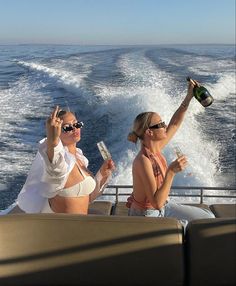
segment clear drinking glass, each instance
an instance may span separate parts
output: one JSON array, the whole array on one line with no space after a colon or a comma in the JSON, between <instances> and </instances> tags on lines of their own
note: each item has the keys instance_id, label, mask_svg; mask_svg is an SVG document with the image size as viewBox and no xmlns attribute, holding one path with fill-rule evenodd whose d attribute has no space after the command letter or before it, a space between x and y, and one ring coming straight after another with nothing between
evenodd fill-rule
<instances>
[{"instance_id":1,"label":"clear drinking glass","mask_svg":"<svg viewBox=\"0 0 236 286\"><path fill-rule=\"evenodd\" d=\"M178 158L184 155L184 154L179 146L175 146L174 149L175 154L177 157ZM185 177L188 176L192 176L192 173L190 169L190 166L188 166L183 172L183 173Z\"/></svg>"},{"instance_id":2,"label":"clear drinking glass","mask_svg":"<svg viewBox=\"0 0 236 286\"><path fill-rule=\"evenodd\" d=\"M97 146L100 152L102 157L103 157L104 160L108 160L111 159L111 155L104 142L102 141L101 141L97 143Z\"/></svg>"}]
</instances>

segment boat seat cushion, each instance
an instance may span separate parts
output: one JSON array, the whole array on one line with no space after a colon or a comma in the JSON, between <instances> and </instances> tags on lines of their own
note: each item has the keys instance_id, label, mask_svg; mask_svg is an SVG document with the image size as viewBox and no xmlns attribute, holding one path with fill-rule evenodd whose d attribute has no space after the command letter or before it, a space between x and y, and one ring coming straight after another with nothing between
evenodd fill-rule
<instances>
[{"instance_id":1,"label":"boat seat cushion","mask_svg":"<svg viewBox=\"0 0 236 286\"><path fill-rule=\"evenodd\" d=\"M186 264L188 276L188 281L187 285L191 286L236 285L236 274L235 270L236 260L236 219L228 218L230 219L224 219L216 218L214 219L205 219L192 221L188 224L186 232L186 247L185 245L187 259Z\"/></svg>"},{"instance_id":2,"label":"boat seat cushion","mask_svg":"<svg viewBox=\"0 0 236 286\"><path fill-rule=\"evenodd\" d=\"M124 216L128 216L128 208L126 206L126 202L119 202L115 204L113 210L113 215Z\"/></svg>"},{"instance_id":3,"label":"boat seat cushion","mask_svg":"<svg viewBox=\"0 0 236 286\"><path fill-rule=\"evenodd\" d=\"M127 286L134 285L153 286L157 280L159 285L183 285L184 275L182 235L183 229L177 220L168 218L159 218L104 216L90 215L86 216L59 214L55 215L49 214L20 214L0 217L0 227L1 231L0 240L0 285L8 286L63 285L67 286L74 285L118 285Z\"/></svg>"},{"instance_id":4,"label":"boat seat cushion","mask_svg":"<svg viewBox=\"0 0 236 286\"><path fill-rule=\"evenodd\" d=\"M88 212L89 214L106 215L110 215L111 213L112 206L112 202L108 201L95 201L91 203L90 203ZM20 214L25 213L22 209L21 210L17 204L8 214Z\"/></svg>"},{"instance_id":5,"label":"boat seat cushion","mask_svg":"<svg viewBox=\"0 0 236 286\"><path fill-rule=\"evenodd\" d=\"M215 216L219 218L236 217L236 204L214 204L210 206L211 211L215 214Z\"/></svg>"},{"instance_id":6,"label":"boat seat cushion","mask_svg":"<svg viewBox=\"0 0 236 286\"><path fill-rule=\"evenodd\" d=\"M112 206L112 202L108 201L95 201L91 203L90 203L88 212L89 214L106 215L111 215Z\"/></svg>"}]
</instances>

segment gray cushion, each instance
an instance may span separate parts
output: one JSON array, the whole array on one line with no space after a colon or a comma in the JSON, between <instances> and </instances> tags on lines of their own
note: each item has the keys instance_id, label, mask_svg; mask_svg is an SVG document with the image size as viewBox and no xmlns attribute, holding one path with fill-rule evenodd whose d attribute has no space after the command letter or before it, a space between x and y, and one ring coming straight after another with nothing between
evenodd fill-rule
<instances>
[{"instance_id":1,"label":"gray cushion","mask_svg":"<svg viewBox=\"0 0 236 286\"><path fill-rule=\"evenodd\" d=\"M126 202L119 202L115 204L113 211L113 215L124 216L128 216L128 208L126 206Z\"/></svg>"},{"instance_id":2,"label":"gray cushion","mask_svg":"<svg viewBox=\"0 0 236 286\"><path fill-rule=\"evenodd\" d=\"M186 245L185 249L187 250L186 255L187 259L186 264L188 276L188 285L193 286L199 286L236 285L236 271L235 273L236 265L236 219L222 219L216 218L214 219L205 219L192 221L188 225L186 233Z\"/></svg>"},{"instance_id":3,"label":"gray cushion","mask_svg":"<svg viewBox=\"0 0 236 286\"><path fill-rule=\"evenodd\" d=\"M95 201L91 203L90 202L88 213L90 214L105 215L109 215L111 214L112 206L112 202L108 201Z\"/></svg>"},{"instance_id":4,"label":"gray cushion","mask_svg":"<svg viewBox=\"0 0 236 286\"><path fill-rule=\"evenodd\" d=\"M210 208L215 215L215 216L219 218L236 217L236 205L234 204L214 204L210 206Z\"/></svg>"}]
</instances>

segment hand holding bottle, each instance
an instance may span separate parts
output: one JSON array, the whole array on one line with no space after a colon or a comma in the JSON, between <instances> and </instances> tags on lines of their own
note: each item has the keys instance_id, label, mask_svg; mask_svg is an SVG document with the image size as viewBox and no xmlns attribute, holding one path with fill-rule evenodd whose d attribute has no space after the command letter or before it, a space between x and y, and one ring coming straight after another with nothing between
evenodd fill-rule
<instances>
[{"instance_id":1,"label":"hand holding bottle","mask_svg":"<svg viewBox=\"0 0 236 286\"><path fill-rule=\"evenodd\" d=\"M194 90L195 85L196 84L190 81L188 87L187 97L188 97L190 101L194 96L193 90Z\"/></svg>"},{"instance_id":2,"label":"hand holding bottle","mask_svg":"<svg viewBox=\"0 0 236 286\"><path fill-rule=\"evenodd\" d=\"M193 90L193 94L195 98L199 101L202 106L206 107L212 104L214 100L213 98L207 89L203 86L201 86L198 82L194 80L189 77L185 78L194 86Z\"/></svg>"}]
</instances>

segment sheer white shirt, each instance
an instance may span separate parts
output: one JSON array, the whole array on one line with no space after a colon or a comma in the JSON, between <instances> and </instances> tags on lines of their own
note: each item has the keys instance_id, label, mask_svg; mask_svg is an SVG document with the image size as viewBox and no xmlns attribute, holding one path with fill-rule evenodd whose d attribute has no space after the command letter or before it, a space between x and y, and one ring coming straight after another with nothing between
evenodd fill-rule
<instances>
[{"instance_id":1,"label":"sheer white shirt","mask_svg":"<svg viewBox=\"0 0 236 286\"><path fill-rule=\"evenodd\" d=\"M31 167L25 183L16 200L19 207L27 213L39 213L44 205L46 199L54 197L58 194L59 190L63 189L67 181L68 177L74 166L78 158L87 169L88 163L88 159L83 154L81 149L77 148L75 156L69 152L67 147L63 146L61 140L54 149L54 154L52 162L49 161L47 154L47 147L46 138L45 138L39 142L39 148ZM100 184L102 177L99 170L95 177L96 182L96 186L92 194L94 199L102 194L108 180L101 187Z\"/></svg>"}]
</instances>

